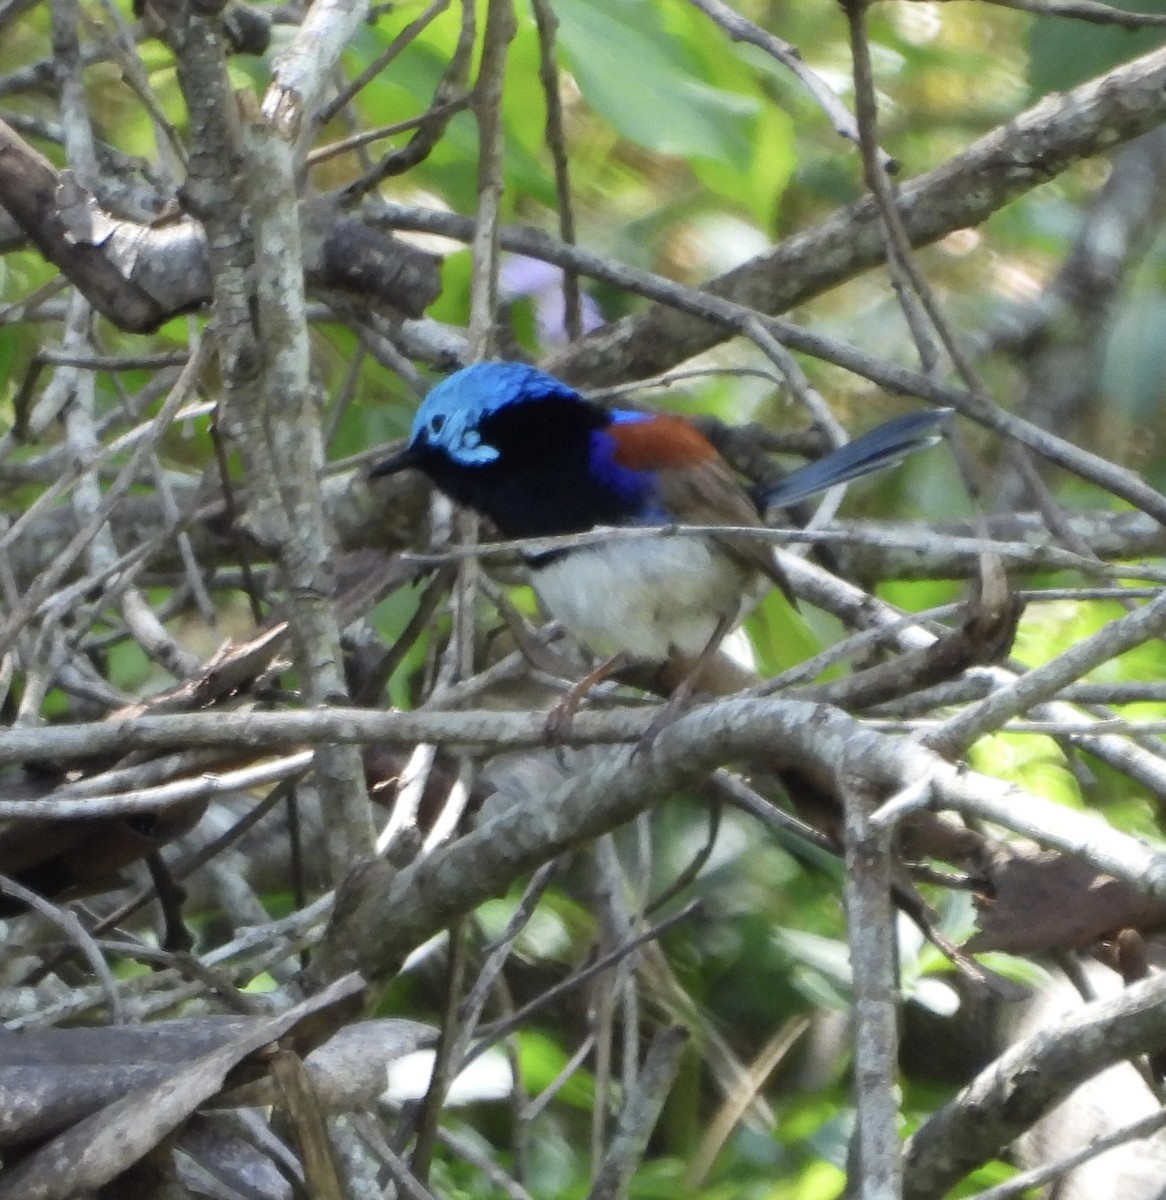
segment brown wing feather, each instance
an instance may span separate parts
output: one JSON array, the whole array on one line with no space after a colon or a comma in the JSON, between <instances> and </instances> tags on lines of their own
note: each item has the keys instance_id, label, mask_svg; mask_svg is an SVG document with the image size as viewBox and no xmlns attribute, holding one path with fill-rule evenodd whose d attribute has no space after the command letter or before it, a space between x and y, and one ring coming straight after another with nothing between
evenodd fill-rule
<instances>
[{"instance_id":1,"label":"brown wing feather","mask_svg":"<svg viewBox=\"0 0 1166 1200\"><path fill-rule=\"evenodd\" d=\"M763 524L755 508L726 463L720 457L697 465L658 471L657 479L663 506L683 524L747 526L761 528ZM763 539L739 535L718 536L716 540L734 560L749 569L757 571L773 581L792 602L793 597L787 580L774 559L771 544Z\"/></svg>"}]
</instances>

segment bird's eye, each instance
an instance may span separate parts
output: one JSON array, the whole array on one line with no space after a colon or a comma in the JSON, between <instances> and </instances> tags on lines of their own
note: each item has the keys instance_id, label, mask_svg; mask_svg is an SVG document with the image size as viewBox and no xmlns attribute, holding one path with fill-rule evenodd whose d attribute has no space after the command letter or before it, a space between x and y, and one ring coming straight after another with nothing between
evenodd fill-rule
<instances>
[{"instance_id":1,"label":"bird's eye","mask_svg":"<svg viewBox=\"0 0 1166 1200\"><path fill-rule=\"evenodd\" d=\"M439 434L444 426L445 420L444 416L440 415L435 415L430 419L429 426L430 432L434 435Z\"/></svg>"}]
</instances>

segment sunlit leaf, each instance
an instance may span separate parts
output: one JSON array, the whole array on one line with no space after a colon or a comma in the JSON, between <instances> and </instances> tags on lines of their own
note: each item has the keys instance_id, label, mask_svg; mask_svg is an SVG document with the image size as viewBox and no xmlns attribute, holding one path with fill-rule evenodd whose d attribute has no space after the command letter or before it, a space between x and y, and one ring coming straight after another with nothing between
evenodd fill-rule
<instances>
[{"instance_id":1,"label":"sunlit leaf","mask_svg":"<svg viewBox=\"0 0 1166 1200\"><path fill-rule=\"evenodd\" d=\"M589 105L625 137L659 154L696 155L723 161L742 169L748 164L754 120L758 109L756 102L712 86L700 77L693 54L665 31L655 6L644 0L564 0L555 7L561 23L560 40L575 79Z\"/></svg>"}]
</instances>

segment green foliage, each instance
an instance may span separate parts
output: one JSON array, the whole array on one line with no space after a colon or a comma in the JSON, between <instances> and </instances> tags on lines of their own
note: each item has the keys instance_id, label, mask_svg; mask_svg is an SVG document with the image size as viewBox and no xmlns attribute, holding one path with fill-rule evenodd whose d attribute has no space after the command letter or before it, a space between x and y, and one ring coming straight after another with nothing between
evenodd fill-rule
<instances>
[{"instance_id":1,"label":"green foliage","mask_svg":"<svg viewBox=\"0 0 1166 1200\"><path fill-rule=\"evenodd\" d=\"M147 682L152 676L151 665L144 652L136 642L122 640L109 648L107 676L114 687L130 694L145 689Z\"/></svg>"},{"instance_id":2,"label":"green foliage","mask_svg":"<svg viewBox=\"0 0 1166 1200\"><path fill-rule=\"evenodd\" d=\"M772 590L753 611L745 626L755 655L758 671L769 677L810 657L829 639L820 631L823 625L833 625L832 620L822 614L793 608L780 591ZM840 667L827 670L822 678L835 677L842 672Z\"/></svg>"},{"instance_id":3,"label":"green foliage","mask_svg":"<svg viewBox=\"0 0 1166 1200\"><path fill-rule=\"evenodd\" d=\"M536 1031L526 1030L519 1037L519 1061L523 1085L528 1092L536 1093L547 1088L556 1080L567 1064L569 1056L562 1047L549 1036ZM587 1112L591 1110L594 1100L594 1082L590 1072L577 1069L559 1091L558 1097L562 1103Z\"/></svg>"},{"instance_id":4,"label":"green foliage","mask_svg":"<svg viewBox=\"0 0 1166 1200\"><path fill-rule=\"evenodd\" d=\"M729 270L777 238L808 227L863 192L860 160L785 69L755 47L733 41L692 6L644 0L555 0L561 89L580 243L618 260L698 283ZM814 1054L800 1043L760 1087L777 1128L740 1127L726 1140L698 1191L699 1200L833 1200L842 1192L851 1120L849 1037L830 1033L853 1000L838 858L727 811L708 862L673 905L699 898L699 913L669 931L657 949L675 979L644 1002L645 1028L680 1020L694 1035L672 1107L630 1194L642 1200L682 1195L692 1143L704 1135L726 1095L710 1064L718 1052L748 1066L784 1021L814 1019ZM1163 38L1027 16L998 6L899 4L870 10L882 139L908 176L934 167L1021 108L1025 95L1065 88ZM953 324L979 347L1005 315L1022 311L1061 266L1105 168L1085 163L999 212L982 229L951 236L918 257ZM1160 414L1166 365L1166 245L1154 246L1113 319L1095 402L1108 450L1120 447L1150 479L1166 487L1166 448ZM331 414L356 367L355 384L332 428L327 454L333 462L404 436L415 408L413 392L341 320L313 325L313 374ZM1062 746L1047 738L1007 733L984 738L967 755L972 766L1071 808L1099 807L1116 827L1160 838L1158 814L1139 788L1097 762L1075 772ZM503 100L505 221L558 230L535 26L520 4ZM590 1115L598 1094L593 1057L571 1074L540 1121L528 1155L526 1184L537 1197L585 1196ZM352 110L363 129L417 117L441 84L458 38L460 14L452 5L359 93ZM913 366L918 359L884 272L870 272L812 300L793 316L812 328ZM574 970L593 951L599 923L583 870L564 872L516 944L517 972ZM848 516L957 521L972 511L950 455L937 451L850 495ZM380 185L391 198L472 215L478 202L478 127L470 111L455 116L425 161ZM736 7L793 43L852 107L845 20L836 8L787 0L744 0ZM774 590L745 622L748 651L762 674L777 674L846 636L838 621L807 605L795 610ZM771 379L714 375L636 401L777 427L805 424ZM642 844L619 840L626 862L643 852L645 895L659 895L704 848L710 821L704 798L686 794L654 813ZM1013 653L1026 666L1048 662L1126 611L1118 602L1053 601L1028 607ZM146 108L119 72L105 65L88 80L97 135L123 153L158 160L158 139ZM554 1083L578 1046L578 1020L551 1010L515 1037L522 1084L531 1096ZM948 962L903 924L899 931L903 995L954 1026L961 1018ZM59 339L60 326L0 320L0 426L12 427L21 385L38 349ZM866 428L903 406L838 370L804 358L804 370L848 428ZM168 682L134 642L112 638L98 613L93 657L111 686L140 697ZM217 479L209 422L199 417L169 429L160 450L174 477ZM150 371L97 372L95 415L105 439L127 432L125 396L143 394ZM47 6L34 6L0 37L0 72L12 72L50 52ZM443 245L442 292L426 316L459 327L469 320L470 251ZM181 316L147 339L95 322L95 347L102 352L181 350L206 318ZM443 610L406 655L387 700L407 709L450 629ZM406 2L359 29L345 56L350 78L385 50L422 8ZM182 136L187 122L170 51L151 38L140 46L146 77L156 102ZM422 965L381 998L378 1012L441 1019L441 988ZM911 613L949 603L966 594L965 580L911 579L882 583L879 596ZM25 247L0 257L0 304L11 304L45 286L56 271ZM1166 644L1153 640L1093 673L1096 682L1166 679ZM443 1153L432 1172L437 1195L494 1197L487 1178ZM420 587L396 592L367 616L373 632L391 646L414 614ZM917 1127L962 1081L921 1082L905 1074L904 1114ZM998 398L1018 402L1026 383L1021 365L1001 354L975 362ZM544 351L531 297L514 301L508 335L535 359ZM500 934L521 895L515 888L474 914L478 946ZM309 171L311 187L321 193L348 183L367 165L348 153ZM943 932L958 942L973 931L970 900L932 896ZM13 473L0 500L0 516L12 520L36 501L45 484ZM264 57L231 59L232 85L262 92L277 47ZM608 319L643 308L637 296L584 280ZM508 1116L489 1104L464 1125L497 1158L506 1139L486 1136ZM251 625L234 587L215 593L224 633ZM702 365L769 367L756 352L737 344L704 357ZM14 449L7 463L18 468L61 441L60 421L52 421L35 444ZM984 965L1031 985L1041 974L1028 961L987 954ZM1012 1169L993 1162L960 1185L961 1196L1001 1181ZM76 698L58 688L38 710L43 720L69 717ZM1099 503L1095 491L1052 480L1065 506ZM189 617L183 645L214 645L220 632ZM45 98L16 94L4 104L30 118L49 112ZM292 910L290 889L261 897L273 917ZM520 613L538 615L529 589L508 592ZM996 446L969 433L970 450L990 464ZM1166 705L1134 705L1123 715L1162 719ZM57 165L65 160L57 141L30 138ZM370 147L372 158L414 136L404 132ZM1068 574L1023 580L1032 586L1080 583ZM353 132L337 117L322 142ZM133 418L146 421L158 405L150 394ZM830 680L852 670L845 662L823 673ZM276 986L261 974L248 990ZM118 964L124 979L145 969Z\"/></svg>"},{"instance_id":5,"label":"green foliage","mask_svg":"<svg viewBox=\"0 0 1166 1200\"><path fill-rule=\"evenodd\" d=\"M976 769L995 776L1014 780L1021 786L1037 794L1078 808L1083 803L1076 782L1068 768L1063 754L1052 740L1028 735L1000 733L981 738L969 752L969 760Z\"/></svg>"},{"instance_id":6,"label":"green foliage","mask_svg":"<svg viewBox=\"0 0 1166 1200\"><path fill-rule=\"evenodd\" d=\"M621 135L653 152L681 157L696 156L723 161L741 168L749 157L751 125L757 106L714 87L701 78L700 64L679 39L667 36L658 10L646 0L570 0L559 5L561 45L586 102ZM636 80L636 100L629 104L628 81Z\"/></svg>"},{"instance_id":7,"label":"green foliage","mask_svg":"<svg viewBox=\"0 0 1166 1200\"><path fill-rule=\"evenodd\" d=\"M1141 285L1122 307L1107 342L1102 385L1108 402L1128 426L1134 429L1145 426L1155 429L1163 400L1163 380L1166 376L1166 340L1158 335L1166 319L1166 301L1160 289L1160 279L1145 279L1146 272L1141 272ZM1147 266L1160 275L1166 257L1159 246ZM1155 463L1153 483L1160 488L1166 486L1166 473L1160 463Z\"/></svg>"},{"instance_id":8,"label":"green foliage","mask_svg":"<svg viewBox=\"0 0 1166 1200\"><path fill-rule=\"evenodd\" d=\"M1057 90L1067 90L1132 58L1150 51L1166 41L1166 31L1152 27L1136 31L1081 22L1052 20L1033 25L1028 33L1029 81L1034 96ZM1159 15L1166 14L1166 4L1161 0L1110 0L1113 8Z\"/></svg>"}]
</instances>

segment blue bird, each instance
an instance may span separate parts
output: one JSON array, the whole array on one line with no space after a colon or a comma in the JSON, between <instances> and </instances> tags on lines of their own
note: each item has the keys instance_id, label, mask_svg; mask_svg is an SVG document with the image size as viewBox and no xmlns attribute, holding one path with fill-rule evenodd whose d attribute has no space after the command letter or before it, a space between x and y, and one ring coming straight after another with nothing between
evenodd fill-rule
<instances>
[{"instance_id":1,"label":"blue bird","mask_svg":"<svg viewBox=\"0 0 1166 1200\"><path fill-rule=\"evenodd\" d=\"M884 467L937 440L950 410L920 411L896 418L764 489L747 490L715 448L691 423L678 416L610 409L586 399L565 383L526 364L489 361L461 369L434 387L418 409L406 448L372 469L373 478L415 467L456 502L488 518L506 538L528 538L575 534L601 527L636 527L679 524L760 528L766 509L791 503ZM615 533L599 542L527 556L532 585L548 612L591 651L610 660L585 680L587 686L622 666L681 660L695 666L738 621L747 603L772 584L789 591L767 541L739 533L701 537L621 538Z\"/></svg>"}]
</instances>

